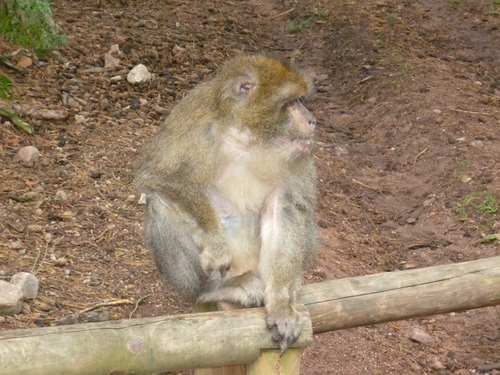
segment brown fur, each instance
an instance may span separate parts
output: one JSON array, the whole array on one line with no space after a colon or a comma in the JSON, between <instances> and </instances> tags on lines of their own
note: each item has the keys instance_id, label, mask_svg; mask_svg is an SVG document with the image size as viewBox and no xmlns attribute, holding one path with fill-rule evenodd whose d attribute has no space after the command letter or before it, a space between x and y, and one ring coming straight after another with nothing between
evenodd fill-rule
<instances>
[{"instance_id":1,"label":"brown fur","mask_svg":"<svg viewBox=\"0 0 500 375\"><path fill-rule=\"evenodd\" d=\"M145 235L161 273L186 299L200 303L226 301L246 306L265 306L268 313L268 326L273 329L283 351L300 333L299 318L295 306L295 295L300 283L301 272L314 253L316 236L314 220L316 174L312 158L314 118L299 101L312 93L313 83L294 65L284 60L262 55L236 57L224 65L217 76L210 81L200 84L177 105L139 158L135 184L147 195L147 206Z\"/></svg>"}]
</instances>

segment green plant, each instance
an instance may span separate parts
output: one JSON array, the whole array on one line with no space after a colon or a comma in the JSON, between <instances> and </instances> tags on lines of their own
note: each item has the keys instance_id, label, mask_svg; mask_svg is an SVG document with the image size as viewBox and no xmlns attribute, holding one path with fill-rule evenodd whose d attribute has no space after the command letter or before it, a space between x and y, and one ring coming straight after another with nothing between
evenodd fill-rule
<instances>
[{"instance_id":1,"label":"green plant","mask_svg":"<svg viewBox=\"0 0 500 375\"><path fill-rule=\"evenodd\" d=\"M297 34L301 33L307 29L311 28L313 24L310 20L306 19L298 19L296 22L290 23L286 25L286 31L293 34Z\"/></svg>"},{"instance_id":2,"label":"green plant","mask_svg":"<svg viewBox=\"0 0 500 375\"><path fill-rule=\"evenodd\" d=\"M411 78L412 74L412 69L410 65L408 64L402 64L400 68L403 78Z\"/></svg>"},{"instance_id":3,"label":"green plant","mask_svg":"<svg viewBox=\"0 0 500 375\"><path fill-rule=\"evenodd\" d=\"M3 74L0 74L0 97L1 99L10 100L15 99L15 95L13 94L11 89L12 81L9 77Z\"/></svg>"},{"instance_id":4,"label":"green plant","mask_svg":"<svg viewBox=\"0 0 500 375\"><path fill-rule=\"evenodd\" d=\"M462 219L466 219L468 216L468 214L465 206L461 203L457 203L455 208L455 212L461 220Z\"/></svg>"},{"instance_id":5,"label":"green plant","mask_svg":"<svg viewBox=\"0 0 500 375\"><path fill-rule=\"evenodd\" d=\"M456 165L460 167L468 167L470 163L469 161L465 159L460 159L457 155L454 160Z\"/></svg>"},{"instance_id":6,"label":"green plant","mask_svg":"<svg viewBox=\"0 0 500 375\"><path fill-rule=\"evenodd\" d=\"M499 205L498 201L495 197L491 196L487 196L480 205L476 206L479 213L493 214L497 213L499 209Z\"/></svg>"},{"instance_id":7,"label":"green plant","mask_svg":"<svg viewBox=\"0 0 500 375\"><path fill-rule=\"evenodd\" d=\"M387 18L387 21L390 26L393 26L396 22L398 18L398 14L393 12L394 13L390 13Z\"/></svg>"},{"instance_id":8,"label":"green plant","mask_svg":"<svg viewBox=\"0 0 500 375\"><path fill-rule=\"evenodd\" d=\"M293 34L297 34L302 32L313 27L315 21L323 19L327 16L325 13L319 10L313 10L306 15L299 18L294 22L286 24L286 31Z\"/></svg>"},{"instance_id":9,"label":"green plant","mask_svg":"<svg viewBox=\"0 0 500 375\"><path fill-rule=\"evenodd\" d=\"M376 37L376 42L379 46L383 46L386 42L386 39L384 35L378 34Z\"/></svg>"},{"instance_id":10,"label":"green plant","mask_svg":"<svg viewBox=\"0 0 500 375\"><path fill-rule=\"evenodd\" d=\"M38 54L42 54L54 49L67 41L57 24L53 21L51 8L48 0L4 0L2 9L0 11L0 32L11 41L24 47L33 50Z\"/></svg>"}]
</instances>

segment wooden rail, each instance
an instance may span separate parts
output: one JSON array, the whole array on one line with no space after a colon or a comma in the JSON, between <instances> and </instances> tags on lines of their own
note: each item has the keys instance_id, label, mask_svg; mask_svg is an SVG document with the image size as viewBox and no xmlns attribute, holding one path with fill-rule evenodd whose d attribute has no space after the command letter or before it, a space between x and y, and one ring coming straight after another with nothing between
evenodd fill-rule
<instances>
[{"instance_id":1,"label":"wooden rail","mask_svg":"<svg viewBox=\"0 0 500 375\"><path fill-rule=\"evenodd\" d=\"M257 363L262 349L275 347L265 326L265 311L259 308L151 318L104 322L0 332L0 375L88 374L135 373L139 374L172 371L191 368L225 366ZM402 319L477 308L500 304L500 256L482 260L403 271L336 280L303 286L299 299L304 305L303 333L294 346L302 347L310 344L312 334ZM250 365L255 371L246 374L260 374L258 366Z\"/></svg>"}]
</instances>

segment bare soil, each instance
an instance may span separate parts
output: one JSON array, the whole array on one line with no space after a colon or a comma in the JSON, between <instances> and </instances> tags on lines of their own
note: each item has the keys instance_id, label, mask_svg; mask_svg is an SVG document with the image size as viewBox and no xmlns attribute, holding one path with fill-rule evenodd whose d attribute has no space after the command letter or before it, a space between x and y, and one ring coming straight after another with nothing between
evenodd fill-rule
<instances>
[{"instance_id":1,"label":"bare soil","mask_svg":"<svg viewBox=\"0 0 500 375\"><path fill-rule=\"evenodd\" d=\"M496 0L347 1L308 0L190 1L112 1L71 0L53 3L55 15L70 40L55 58L38 58L24 75L0 68L15 80L19 113L36 128L33 136L3 122L0 137L0 271L4 279L19 271L35 271L41 283L38 299L24 304L22 315L0 318L0 328L6 330L105 319L124 319L191 312L191 308L162 284L141 236L143 208L131 183L133 161L176 101L199 82L209 78L221 63L237 53L267 51L293 58L316 80L317 92L308 105L319 120L317 160L320 176L318 223L322 238L319 260L303 279L309 282L473 260L500 255L499 241L492 235L500 233L500 214L496 205L500 199L500 3ZM479 366L500 362L500 306L365 327L319 335L303 356L302 374L477 374ZM127 74L137 63L145 64L155 77L150 83L134 86L110 78ZM41 151L41 159L30 168L12 160L19 147L33 145ZM39 108L67 111L68 116L60 122L31 118L22 109ZM120 68L104 69L104 55L113 44L120 44ZM431 345L415 342L408 337L418 327L436 339ZM87 315L79 315L84 309L113 301ZM3 54L17 48L4 42L0 45Z\"/></svg>"}]
</instances>

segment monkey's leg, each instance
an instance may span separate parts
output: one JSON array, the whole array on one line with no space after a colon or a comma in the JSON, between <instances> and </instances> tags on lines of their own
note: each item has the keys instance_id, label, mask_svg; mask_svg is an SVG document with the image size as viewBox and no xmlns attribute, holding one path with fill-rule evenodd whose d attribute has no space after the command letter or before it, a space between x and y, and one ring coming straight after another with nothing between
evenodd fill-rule
<instances>
[{"instance_id":1,"label":"monkey's leg","mask_svg":"<svg viewBox=\"0 0 500 375\"><path fill-rule=\"evenodd\" d=\"M246 307L255 307L262 306L264 295L264 284L256 274L252 272L247 272L247 273L233 277L225 281L212 281L208 291L201 294L197 301L199 303L216 302L223 301L232 303Z\"/></svg>"},{"instance_id":2,"label":"monkey's leg","mask_svg":"<svg viewBox=\"0 0 500 375\"><path fill-rule=\"evenodd\" d=\"M180 295L193 302L203 290L208 279L202 269L199 250L190 234L196 227L196 223L187 216L183 216L174 206L165 203L154 194L149 196L147 200L146 219L144 232L147 243L160 273L168 283L172 285Z\"/></svg>"}]
</instances>

